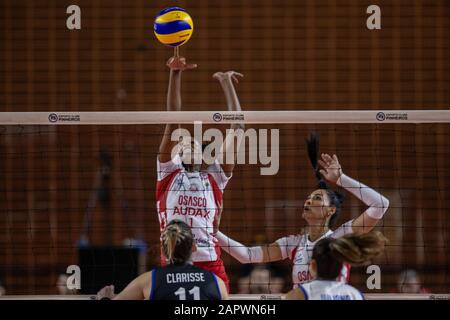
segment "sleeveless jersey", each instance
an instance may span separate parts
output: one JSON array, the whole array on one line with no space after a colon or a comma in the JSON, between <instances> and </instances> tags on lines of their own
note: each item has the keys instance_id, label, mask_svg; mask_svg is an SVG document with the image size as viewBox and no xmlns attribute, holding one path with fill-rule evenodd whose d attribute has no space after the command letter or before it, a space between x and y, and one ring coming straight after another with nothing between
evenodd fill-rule
<instances>
[{"instance_id":1,"label":"sleeveless jersey","mask_svg":"<svg viewBox=\"0 0 450 320\"><path fill-rule=\"evenodd\" d=\"M220 248L217 240L214 235L218 227L218 221L222 206L222 197L223 191L229 179L225 174L217 161L204 172L187 172L182 165L181 158L177 155L174 159L165 163L161 163L157 160L158 179L157 182L156 195L158 216L160 224L160 231L162 232L167 224L174 219L178 219L183 221L191 227L198 250L191 255L194 262L209 261L215 261L218 259ZM161 261L165 263L163 256Z\"/></svg>"},{"instance_id":2,"label":"sleeveless jersey","mask_svg":"<svg viewBox=\"0 0 450 320\"><path fill-rule=\"evenodd\" d=\"M320 240L326 237L338 238L346 234L352 233L352 221L347 222L334 231L329 230L328 232L314 242L310 241L308 234L297 235L293 235L281 238L276 241L281 250L283 259L289 258L293 262L292 276L294 288L299 284L305 283L313 279L309 271L309 266L312 256L314 245ZM337 280L345 283L348 282L350 271L350 264L345 263L341 271L341 274Z\"/></svg>"},{"instance_id":3,"label":"sleeveless jersey","mask_svg":"<svg viewBox=\"0 0 450 320\"><path fill-rule=\"evenodd\" d=\"M304 284L298 285L298 287L303 293L305 297L305 300L364 300L364 296L360 291L353 287L344 283L337 281L317 280Z\"/></svg>"},{"instance_id":4,"label":"sleeveless jersey","mask_svg":"<svg viewBox=\"0 0 450 320\"><path fill-rule=\"evenodd\" d=\"M152 269L152 287L150 293L150 300L221 300L221 295L219 285L217 279L214 274L198 267L189 264L177 266L175 265Z\"/></svg>"}]
</instances>

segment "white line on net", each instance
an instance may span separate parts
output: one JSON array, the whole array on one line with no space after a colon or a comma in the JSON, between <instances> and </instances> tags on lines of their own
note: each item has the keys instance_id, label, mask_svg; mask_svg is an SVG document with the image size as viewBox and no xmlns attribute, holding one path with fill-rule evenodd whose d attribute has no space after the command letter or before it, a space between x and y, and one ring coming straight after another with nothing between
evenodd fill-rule
<instances>
[{"instance_id":1,"label":"white line on net","mask_svg":"<svg viewBox=\"0 0 450 320\"><path fill-rule=\"evenodd\" d=\"M167 112L152 111L88 112L58 112L54 111L44 112L0 112L0 125L104 125L158 124L174 123L179 124L191 124L195 122L223 124L237 123L271 124L275 123L284 124L321 124L369 123L376 124L399 123L407 124L416 123L450 123L450 110L363 110L325 111L281 111L272 110L270 111L248 111L240 112L218 111L189 111Z\"/></svg>"}]
</instances>

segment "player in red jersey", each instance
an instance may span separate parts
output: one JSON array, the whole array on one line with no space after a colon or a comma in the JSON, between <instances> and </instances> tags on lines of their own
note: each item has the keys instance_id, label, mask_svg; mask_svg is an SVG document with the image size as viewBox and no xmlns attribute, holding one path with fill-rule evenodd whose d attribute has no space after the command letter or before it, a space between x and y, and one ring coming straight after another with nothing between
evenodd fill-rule
<instances>
[{"instance_id":1,"label":"player in red jersey","mask_svg":"<svg viewBox=\"0 0 450 320\"><path fill-rule=\"evenodd\" d=\"M172 219L180 219L187 223L192 229L197 247L197 251L192 254L193 264L214 273L222 279L228 287L229 283L221 257L220 247L215 236L219 226L223 200L223 192L232 174L235 162L222 164L216 159L208 165L200 157L200 164L195 158L203 154L201 144L194 139L180 139L180 141L172 141L171 136L176 127L171 124L167 124L159 150L157 161L157 189L156 194L157 208L161 232ZM181 75L183 71L196 68L194 64L187 64L185 58L175 56L168 60L167 65L170 69L170 76L167 99L167 111L181 111ZM216 73L213 77L219 81L224 91L229 111L242 111L233 83L238 82L237 77L242 75L233 71ZM226 152L234 152L233 160L237 157L234 150L238 150L240 141L239 137L236 149L231 150L230 140L226 139L221 148L222 157L226 160ZM230 127L235 130L244 128L239 124L234 124ZM166 260L162 256L161 261L164 265ZM240 129L239 133L243 133Z\"/></svg>"},{"instance_id":2,"label":"player in red jersey","mask_svg":"<svg viewBox=\"0 0 450 320\"><path fill-rule=\"evenodd\" d=\"M325 238L339 238L350 233L363 234L370 232L383 217L389 206L389 200L375 190L344 174L338 159L336 155L319 154L319 135L312 134L307 141L308 153L316 176L319 182L318 189L310 194L304 203L302 217L307 223L307 227L297 234L281 238L270 244L261 246L248 247L228 237L221 232L217 232L217 237L223 250L227 252L242 263L264 263L282 260L289 258L293 263L292 276L294 286L300 284L308 282L314 279L309 269L313 249L316 243ZM335 224L340 213L343 200L343 196L339 193L330 189L325 180L342 187L364 203L368 208L356 218L337 227ZM338 278L339 281L347 282L349 277L350 264L344 263Z\"/></svg>"}]
</instances>

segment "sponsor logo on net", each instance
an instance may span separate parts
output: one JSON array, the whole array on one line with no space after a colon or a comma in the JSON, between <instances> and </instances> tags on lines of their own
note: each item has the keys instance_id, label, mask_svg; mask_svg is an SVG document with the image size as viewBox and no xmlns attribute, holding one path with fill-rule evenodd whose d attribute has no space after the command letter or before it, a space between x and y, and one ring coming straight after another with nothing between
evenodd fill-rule
<instances>
[{"instance_id":1,"label":"sponsor logo on net","mask_svg":"<svg viewBox=\"0 0 450 320\"><path fill-rule=\"evenodd\" d=\"M53 123L58 122L77 122L81 121L80 115L72 114L62 114L50 113L48 117L49 122Z\"/></svg>"},{"instance_id":2,"label":"sponsor logo on net","mask_svg":"<svg viewBox=\"0 0 450 320\"><path fill-rule=\"evenodd\" d=\"M394 120L408 120L408 113L390 113L378 112L376 116L377 121Z\"/></svg>"},{"instance_id":3,"label":"sponsor logo on net","mask_svg":"<svg viewBox=\"0 0 450 320\"><path fill-rule=\"evenodd\" d=\"M214 113L213 115L213 119L215 122L228 121L244 121L244 114L242 113L228 113L224 114L220 113Z\"/></svg>"},{"instance_id":4,"label":"sponsor logo on net","mask_svg":"<svg viewBox=\"0 0 450 320\"><path fill-rule=\"evenodd\" d=\"M445 294L437 295L433 294L429 296L429 299L432 300L450 300L450 296L449 294Z\"/></svg>"},{"instance_id":5,"label":"sponsor logo on net","mask_svg":"<svg viewBox=\"0 0 450 320\"><path fill-rule=\"evenodd\" d=\"M271 294L264 294L260 296L260 300L282 300L282 295L278 295L274 294L270 295Z\"/></svg>"}]
</instances>

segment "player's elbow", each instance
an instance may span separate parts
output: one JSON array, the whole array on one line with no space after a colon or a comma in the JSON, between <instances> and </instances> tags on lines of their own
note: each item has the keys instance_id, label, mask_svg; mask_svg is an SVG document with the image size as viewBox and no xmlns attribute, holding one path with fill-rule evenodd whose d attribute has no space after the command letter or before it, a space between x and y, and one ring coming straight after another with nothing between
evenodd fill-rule
<instances>
[{"instance_id":1,"label":"player's elbow","mask_svg":"<svg viewBox=\"0 0 450 320\"><path fill-rule=\"evenodd\" d=\"M390 204L390 203L389 199L388 199L382 195L380 195L380 199L377 201L371 204L369 211L369 216L376 219L381 219L388 209Z\"/></svg>"},{"instance_id":2,"label":"player's elbow","mask_svg":"<svg viewBox=\"0 0 450 320\"><path fill-rule=\"evenodd\" d=\"M237 257L237 260L242 264L248 264L252 263L251 259L248 258L250 257Z\"/></svg>"},{"instance_id":3,"label":"player's elbow","mask_svg":"<svg viewBox=\"0 0 450 320\"><path fill-rule=\"evenodd\" d=\"M252 256L252 252L251 248L247 248L246 252L241 252L241 254L237 255L236 254L236 259L242 264L246 264L258 262Z\"/></svg>"},{"instance_id":4,"label":"player's elbow","mask_svg":"<svg viewBox=\"0 0 450 320\"><path fill-rule=\"evenodd\" d=\"M390 203L389 199L387 199L387 198L383 196L382 199L382 207L381 209L383 210L383 214L388 210Z\"/></svg>"}]
</instances>

